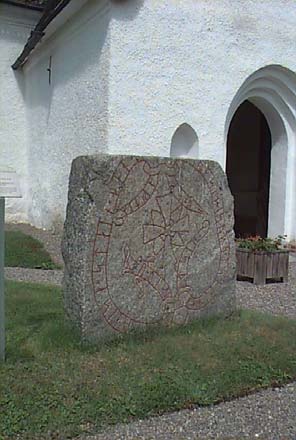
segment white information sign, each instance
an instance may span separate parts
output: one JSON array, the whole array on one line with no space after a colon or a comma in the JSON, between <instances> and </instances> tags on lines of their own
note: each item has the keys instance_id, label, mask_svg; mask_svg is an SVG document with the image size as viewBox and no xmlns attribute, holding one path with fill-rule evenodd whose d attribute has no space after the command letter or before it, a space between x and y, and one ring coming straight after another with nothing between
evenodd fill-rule
<instances>
[{"instance_id":1,"label":"white information sign","mask_svg":"<svg viewBox=\"0 0 296 440\"><path fill-rule=\"evenodd\" d=\"M1 169L0 167L0 197L11 198L20 198L21 196L20 186L18 177L15 171L14 171L10 169Z\"/></svg>"}]
</instances>

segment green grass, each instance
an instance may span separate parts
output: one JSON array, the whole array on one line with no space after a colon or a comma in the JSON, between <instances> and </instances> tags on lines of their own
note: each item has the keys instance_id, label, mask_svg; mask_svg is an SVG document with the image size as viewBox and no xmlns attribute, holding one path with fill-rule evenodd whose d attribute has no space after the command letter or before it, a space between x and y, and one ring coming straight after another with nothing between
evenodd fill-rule
<instances>
[{"instance_id":1,"label":"green grass","mask_svg":"<svg viewBox=\"0 0 296 440\"><path fill-rule=\"evenodd\" d=\"M216 318L197 322L183 328L166 330L161 328L151 331L147 334L135 334L104 344L99 347L82 346L76 333L63 319L61 291L55 287L12 282L6 282L7 308L7 362L0 367L0 439L19 436L23 439L64 438L86 431L93 431L105 425L189 407L195 404L206 405L233 398L273 384L281 385L296 377L296 321L246 311L238 313L230 319L224 320Z\"/></svg>"},{"instance_id":2,"label":"green grass","mask_svg":"<svg viewBox=\"0 0 296 440\"><path fill-rule=\"evenodd\" d=\"M38 268L47 269L54 269L59 268L52 260L48 252L43 247L42 243L30 236L18 231L5 231L5 266L10 267Z\"/></svg>"}]
</instances>

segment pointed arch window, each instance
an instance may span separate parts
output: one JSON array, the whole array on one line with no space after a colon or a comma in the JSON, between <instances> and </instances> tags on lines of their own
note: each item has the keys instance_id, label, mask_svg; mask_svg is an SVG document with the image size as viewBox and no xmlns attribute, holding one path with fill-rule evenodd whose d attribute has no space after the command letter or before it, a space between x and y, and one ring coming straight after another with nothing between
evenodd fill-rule
<instances>
[{"instance_id":1,"label":"pointed arch window","mask_svg":"<svg viewBox=\"0 0 296 440\"><path fill-rule=\"evenodd\" d=\"M193 158L197 159L199 151L199 142L198 137L194 129L187 123L182 123L176 130L172 138L171 145L170 153L170 157L176 157L174 158L182 157Z\"/></svg>"}]
</instances>

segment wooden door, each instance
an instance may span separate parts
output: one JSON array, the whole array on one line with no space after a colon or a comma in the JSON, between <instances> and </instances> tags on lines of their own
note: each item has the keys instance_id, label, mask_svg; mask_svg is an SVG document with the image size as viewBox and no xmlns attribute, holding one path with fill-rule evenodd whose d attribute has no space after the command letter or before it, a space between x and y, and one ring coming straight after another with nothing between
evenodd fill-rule
<instances>
[{"instance_id":1,"label":"wooden door","mask_svg":"<svg viewBox=\"0 0 296 440\"><path fill-rule=\"evenodd\" d=\"M266 119L260 110L249 101L245 101L238 109L234 116L229 129L227 144L227 162L226 171L230 188L234 198L235 231L236 237L241 237L259 235L263 237L267 237L270 174L271 134Z\"/></svg>"}]
</instances>

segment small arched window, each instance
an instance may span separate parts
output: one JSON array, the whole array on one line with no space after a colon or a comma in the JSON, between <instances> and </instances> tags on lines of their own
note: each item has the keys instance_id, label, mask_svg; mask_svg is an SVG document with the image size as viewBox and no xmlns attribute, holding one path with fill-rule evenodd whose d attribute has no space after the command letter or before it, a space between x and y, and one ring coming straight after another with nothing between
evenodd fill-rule
<instances>
[{"instance_id":1,"label":"small arched window","mask_svg":"<svg viewBox=\"0 0 296 440\"><path fill-rule=\"evenodd\" d=\"M198 159L198 148L199 146L198 137L194 129L189 125L187 123L183 123L183 124L179 126L172 137L170 153L170 157L174 157L193 158Z\"/></svg>"}]
</instances>

